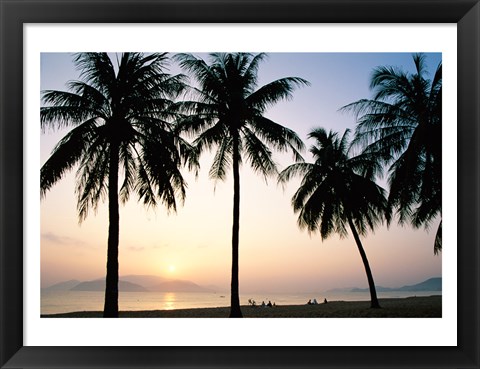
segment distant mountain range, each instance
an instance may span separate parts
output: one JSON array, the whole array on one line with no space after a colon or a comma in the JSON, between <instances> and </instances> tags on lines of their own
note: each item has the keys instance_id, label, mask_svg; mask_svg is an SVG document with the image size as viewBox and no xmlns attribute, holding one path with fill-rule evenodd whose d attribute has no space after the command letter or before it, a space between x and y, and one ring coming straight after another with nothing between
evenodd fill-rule
<instances>
[{"instance_id":1,"label":"distant mountain range","mask_svg":"<svg viewBox=\"0 0 480 369\"><path fill-rule=\"evenodd\" d=\"M70 290L82 282L78 280L68 280L70 281L66 281L55 284L47 288L50 290Z\"/></svg>"},{"instance_id":2,"label":"distant mountain range","mask_svg":"<svg viewBox=\"0 0 480 369\"><path fill-rule=\"evenodd\" d=\"M401 287L395 288L386 287L380 286L376 286L376 292L389 292L406 291L410 292L421 291L442 291L442 277L437 277L435 278L431 278L420 283L413 285L406 285ZM326 292L368 292L370 288L362 288L355 287L351 288L341 288L333 289Z\"/></svg>"},{"instance_id":3,"label":"distant mountain range","mask_svg":"<svg viewBox=\"0 0 480 369\"><path fill-rule=\"evenodd\" d=\"M182 280L170 279L158 276L150 275L129 275L120 277L119 284L119 292L182 292L217 292L222 290L215 286L201 286L189 280ZM45 288L45 290L56 291L62 290L83 291L105 291L105 278L88 281L71 280L60 282ZM442 277L432 278L417 284L393 288L380 286L376 286L377 292L384 292L407 291L411 292L420 291L442 291ZM325 292L368 292L369 288L348 287L350 288L340 288L332 289Z\"/></svg>"},{"instance_id":4,"label":"distant mountain range","mask_svg":"<svg viewBox=\"0 0 480 369\"><path fill-rule=\"evenodd\" d=\"M104 278L99 280L88 281L82 282L71 288L68 290L75 291L105 291L105 282ZM119 291L126 292L145 292L148 290L142 286L122 280L119 280L118 287Z\"/></svg>"},{"instance_id":5,"label":"distant mountain range","mask_svg":"<svg viewBox=\"0 0 480 369\"><path fill-rule=\"evenodd\" d=\"M147 275L127 275L119 278L119 292L146 292L150 291L155 292L215 292L214 289L201 286L191 281L185 280L172 280L157 276ZM105 278L88 281L71 280L57 283L46 288L44 290L57 291L61 290L82 291L105 291Z\"/></svg>"}]
</instances>

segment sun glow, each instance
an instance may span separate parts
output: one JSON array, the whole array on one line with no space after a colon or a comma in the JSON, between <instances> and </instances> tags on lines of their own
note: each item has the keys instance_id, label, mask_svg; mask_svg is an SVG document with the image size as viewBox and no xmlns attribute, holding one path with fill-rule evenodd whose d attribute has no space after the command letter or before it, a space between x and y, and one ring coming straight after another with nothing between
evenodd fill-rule
<instances>
[{"instance_id":1,"label":"sun glow","mask_svg":"<svg viewBox=\"0 0 480 369\"><path fill-rule=\"evenodd\" d=\"M176 267L174 265L170 265L168 268L168 270L170 273L174 273L176 271Z\"/></svg>"}]
</instances>

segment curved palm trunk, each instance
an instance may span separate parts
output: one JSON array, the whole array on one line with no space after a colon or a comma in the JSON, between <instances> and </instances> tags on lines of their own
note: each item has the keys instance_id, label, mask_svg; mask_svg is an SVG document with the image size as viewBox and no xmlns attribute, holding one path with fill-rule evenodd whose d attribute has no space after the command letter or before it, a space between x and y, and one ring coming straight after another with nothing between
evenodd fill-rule
<instances>
[{"instance_id":1,"label":"curved palm trunk","mask_svg":"<svg viewBox=\"0 0 480 369\"><path fill-rule=\"evenodd\" d=\"M434 254L437 255L442 249L442 221L440 221L437 231L434 243Z\"/></svg>"},{"instance_id":2,"label":"curved palm trunk","mask_svg":"<svg viewBox=\"0 0 480 369\"><path fill-rule=\"evenodd\" d=\"M108 189L109 193L109 224L108 239L107 260L106 283L104 311L104 317L118 317L118 290L119 268L118 257L119 235L119 215L118 192L118 178L119 156L119 148L118 144L111 144L109 163L109 185Z\"/></svg>"},{"instance_id":3,"label":"curved palm trunk","mask_svg":"<svg viewBox=\"0 0 480 369\"><path fill-rule=\"evenodd\" d=\"M230 317L243 317L240 307L239 296L239 224L240 202L240 187L239 164L239 139L238 135L234 135L233 140L233 169L234 185L233 208L232 246L232 265L231 288L231 302Z\"/></svg>"},{"instance_id":4,"label":"curved palm trunk","mask_svg":"<svg viewBox=\"0 0 480 369\"><path fill-rule=\"evenodd\" d=\"M367 276L369 287L371 299L371 308L380 308L380 307L376 293L376 290L372 274L367 257L362 245L361 241L355 227L353 222L350 216L348 216L348 221L355 240L362 259Z\"/></svg>"}]
</instances>

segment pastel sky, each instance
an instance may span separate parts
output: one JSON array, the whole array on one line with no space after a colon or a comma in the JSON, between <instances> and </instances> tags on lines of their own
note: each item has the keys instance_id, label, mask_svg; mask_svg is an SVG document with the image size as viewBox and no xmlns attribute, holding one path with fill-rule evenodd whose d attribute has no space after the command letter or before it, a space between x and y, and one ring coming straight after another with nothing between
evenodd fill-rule
<instances>
[{"instance_id":1,"label":"pastel sky","mask_svg":"<svg viewBox=\"0 0 480 369\"><path fill-rule=\"evenodd\" d=\"M299 180L292 181L284 188L277 185L275 177L266 181L244 165L241 169L240 248L240 292L304 292L323 291L334 287L367 286L364 269L353 236L342 239L335 235L322 242L320 235L300 230L289 200L298 187ZM202 285L214 285L227 291L230 282L233 182L230 174L228 181L215 183L207 177L212 156L206 153L201 159L201 169L197 179L186 170L182 171L188 183L187 198L176 214L167 214L165 208L147 209L133 196L125 206L120 208L120 275L147 274L190 280ZM339 108L358 99L371 97L369 78L374 67L391 64L413 72L411 53L271 53L259 68L260 85L282 77L297 76L309 81L311 86L295 90L293 100L281 102L267 111L268 117L296 131L308 148L312 143L306 138L312 128L322 127L343 133L346 128L355 129L354 115L338 112ZM79 226L74 191L74 170L54 186L41 202L41 283L43 287L69 279L89 280L102 277L105 273L108 215L106 203L100 205L97 214L93 213ZM428 231L396 226L380 226L374 234L370 233L363 241L376 284L391 287L416 283L435 276L441 276L442 256L433 254L433 242L438 221ZM79 75L72 62L72 55L65 53L43 53L41 59L41 89L65 90L66 81L78 79ZM53 148L66 131L49 131L41 135L40 165L46 161ZM441 59L441 54L428 53L427 60L431 77ZM275 154L280 171L293 162L291 155ZM178 73L179 69L173 64L170 73ZM305 160L312 161L306 151Z\"/></svg>"}]
</instances>

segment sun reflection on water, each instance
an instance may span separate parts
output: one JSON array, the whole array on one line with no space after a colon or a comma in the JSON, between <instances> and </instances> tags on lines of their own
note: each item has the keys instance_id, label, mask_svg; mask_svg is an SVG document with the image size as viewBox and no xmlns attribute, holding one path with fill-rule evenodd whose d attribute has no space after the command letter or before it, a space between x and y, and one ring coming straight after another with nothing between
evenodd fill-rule
<instances>
[{"instance_id":1,"label":"sun reflection on water","mask_svg":"<svg viewBox=\"0 0 480 369\"><path fill-rule=\"evenodd\" d=\"M165 300L164 305L164 309L166 310L170 310L175 309L176 297L175 293L170 292L166 292L164 298Z\"/></svg>"}]
</instances>

